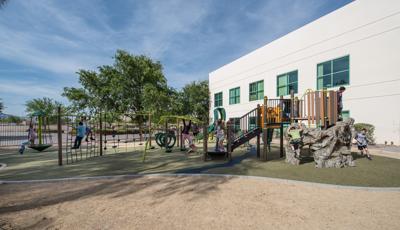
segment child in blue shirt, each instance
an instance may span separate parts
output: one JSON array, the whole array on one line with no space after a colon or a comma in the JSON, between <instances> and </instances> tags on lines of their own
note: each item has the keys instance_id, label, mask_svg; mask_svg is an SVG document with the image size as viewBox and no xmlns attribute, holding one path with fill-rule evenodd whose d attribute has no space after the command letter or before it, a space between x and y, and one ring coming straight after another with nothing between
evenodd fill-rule
<instances>
[{"instance_id":1,"label":"child in blue shirt","mask_svg":"<svg viewBox=\"0 0 400 230\"><path fill-rule=\"evenodd\" d=\"M86 128L83 124L83 122L79 122L79 124L76 131L76 138L74 143L74 147L73 145L72 149L76 149L80 148L81 142L84 137L86 133Z\"/></svg>"}]
</instances>

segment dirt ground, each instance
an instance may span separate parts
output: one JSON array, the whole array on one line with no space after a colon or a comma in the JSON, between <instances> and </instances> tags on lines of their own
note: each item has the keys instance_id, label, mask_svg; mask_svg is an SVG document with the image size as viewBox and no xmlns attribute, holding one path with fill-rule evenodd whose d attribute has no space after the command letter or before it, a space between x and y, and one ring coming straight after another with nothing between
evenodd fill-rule
<instances>
[{"instance_id":1,"label":"dirt ground","mask_svg":"<svg viewBox=\"0 0 400 230\"><path fill-rule=\"evenodd\" d=\"M380 191L357 190L350 188L340 188L317 185L277 181L252 178L196 176L152 176L133 178L92 179L45 183L0 184L0 228L8 229L294 229L400 229L400 191Z\"/></svg>"}]
</instances>

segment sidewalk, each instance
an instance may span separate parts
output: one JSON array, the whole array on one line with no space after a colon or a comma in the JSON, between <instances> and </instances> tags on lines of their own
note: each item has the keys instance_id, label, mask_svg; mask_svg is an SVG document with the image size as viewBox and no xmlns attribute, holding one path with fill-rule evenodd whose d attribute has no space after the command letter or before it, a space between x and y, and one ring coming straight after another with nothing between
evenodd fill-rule
<instances>
[{"instance_id":1,"label":"sidewalk","mask_svg":"<svg viewBox=\"0 0 400 230\"><path fill-rule=\"evenodd\" d=\"M369 146L369 150L372 155L380 156L397 159L400 159L400 147L398 146L391 146L377 145L371 146L373 145ZM359 151L356 146L353 146L352 148L352 152L359 152Z\"/></svg>"}]
</instances>

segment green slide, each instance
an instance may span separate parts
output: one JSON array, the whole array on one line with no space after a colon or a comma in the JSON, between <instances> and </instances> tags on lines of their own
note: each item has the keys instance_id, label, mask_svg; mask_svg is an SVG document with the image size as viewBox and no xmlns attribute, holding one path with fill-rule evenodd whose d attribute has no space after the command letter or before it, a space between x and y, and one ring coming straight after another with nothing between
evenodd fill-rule
<instances>
[{"instance_id":1,"label":"green slide","mask_svg":"<svg viewBox=\"0 0 400 230\"><path fill-rule=\"evenodd\" d=\"M226 112L224 108L218 108L214 109L214 119L210 126L208 128L208 133L210 133L214 131L215 129L215 121L219 119L224 120L225 122L226 118Z\"/></svg>"}]
</instances>

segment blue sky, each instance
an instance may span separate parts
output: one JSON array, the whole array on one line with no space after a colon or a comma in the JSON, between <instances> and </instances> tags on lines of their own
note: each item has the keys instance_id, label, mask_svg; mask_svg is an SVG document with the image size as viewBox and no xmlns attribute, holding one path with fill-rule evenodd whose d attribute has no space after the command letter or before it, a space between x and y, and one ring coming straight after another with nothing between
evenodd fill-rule
<instances>
[{"instance_id":1,"label":"blue sky","mask_svg":"<svg viewBox=\"0 0 400 230\"><path fill-rule=\"evenodd\" d=\"M93 69L104 64L112 64L112 57L117 49L123 49L135 54L144 54L162 62L169 85L178 88L191 81L208 79L208 73L231 61L280 37L352 1L349 0L170 0L147 1L143 0L130 1L126 0L73 0L69 1L43 0L10 0L0 12L0 95L6 107L5 113L20 115L24 114L26 100L45 96L67 103L60 95L64 86L79 86L76 71L80 69Z\"/></svg>"}]
</instances>

